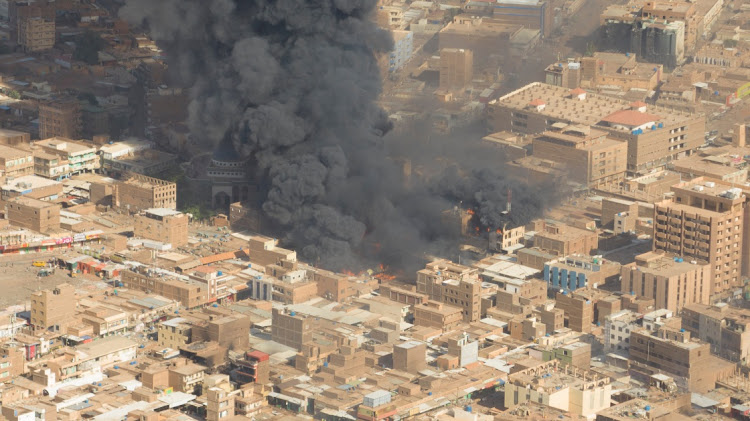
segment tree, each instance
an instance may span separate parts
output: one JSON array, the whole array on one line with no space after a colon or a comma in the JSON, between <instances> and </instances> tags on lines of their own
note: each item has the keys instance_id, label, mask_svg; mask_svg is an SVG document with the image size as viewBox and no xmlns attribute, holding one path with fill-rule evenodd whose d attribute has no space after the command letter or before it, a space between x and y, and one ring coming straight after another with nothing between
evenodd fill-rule
<instances>
[{"instance_id":1,"label":"tree","mask_svg":"<svg viewBox=\"0 0 750 421\"><path fill-rule=\"evenodd\" d=\"M100 37L98 33L89 30L76 39L76 47L73 58L91 65L99 64L99 59L98 54L100 50L104 48L106 44L104 40Z\"/></svg>"}]
</instances>

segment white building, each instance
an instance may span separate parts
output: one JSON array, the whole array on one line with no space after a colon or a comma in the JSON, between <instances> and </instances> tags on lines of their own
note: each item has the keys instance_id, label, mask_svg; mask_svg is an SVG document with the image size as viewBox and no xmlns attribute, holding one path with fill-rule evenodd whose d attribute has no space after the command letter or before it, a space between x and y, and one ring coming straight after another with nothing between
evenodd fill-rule
<instances>
[{"instance_id":1,"label":"white building","mask_svg":"<svg viewBox=\"0 0 750 421\"><path fill-rule=\"evenodd\" d=\"M393 72L402 68L410 59L413 53L413 34L411 31L397 30L393 30L394 44L394 48L389 57L389 71Z\"/></svg>"},{"instance_id":2,"label":"white building","mask_svg":"<svg viewBox=\"0 0 750 421\"><path fill-rule=\"evenodd\" d=\"M623 310L605 317L605 352L629 352L630 338L630 332L638 327L637 322L638 315L629 310Z\"/></svg>"}]
</instances>

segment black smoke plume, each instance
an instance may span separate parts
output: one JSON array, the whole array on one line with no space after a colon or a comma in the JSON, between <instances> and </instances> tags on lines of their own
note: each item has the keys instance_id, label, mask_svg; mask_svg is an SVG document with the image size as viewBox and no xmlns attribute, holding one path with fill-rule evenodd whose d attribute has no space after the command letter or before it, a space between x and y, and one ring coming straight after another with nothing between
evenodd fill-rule
<instances>
[{"instance_id":1,"label":"black smoke plume","mask_svg":"<svg viewBox=\"0 0 750 421\"><path fill-rule=\"evenodd\" d=\"M170 66L184 86L192 88L188 122L194 137L212 142L231 141L239 152L257 163L257 175L265 188L262 209L280 234L310 262L335 269L359 267L381 262L404 268L414 264L427 250L446 248L457 240L447 237L441 223L441 212L459 203L476 208L482 226L501 226L507 187L512 185L495 162L482 170L474 170L472 162L457 145L445 146L458 162L431 178L404 183L401 169L390 158L384 137L391 127L387 117L375 103L382 90L376 55L387 53L393 45L389 34L374 25L375 0L127 0L119 14L133 24L143 24L168 56ZM514 202L527 207L515 222L521 223L538 214L550 198L514 184ZM431 155L402 137L394 149L423 156Z\"/></svg>"}]
</instances>

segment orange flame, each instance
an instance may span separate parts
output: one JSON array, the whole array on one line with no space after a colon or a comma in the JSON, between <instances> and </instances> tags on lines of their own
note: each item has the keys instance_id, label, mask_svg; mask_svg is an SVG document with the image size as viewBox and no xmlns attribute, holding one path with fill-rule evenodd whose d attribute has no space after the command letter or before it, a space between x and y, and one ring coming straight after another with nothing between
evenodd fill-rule
<instances>
[{"instance_id":1,"label":"orange flame","mask_svg":"<svg viewBox=\"0 0 750 421\"><path fill-rule=\"evenodd\" d=\"M497 234L501 234L502 232L502 230L501 229L497 229L496 232Z\"/></svg>"},{"instance_id":2,"label":"orange flame","mask_svg":"<svg viewBox=\"0 0 750 421\"><path fill-rule=\"evenodd\" d=\"M468 209L467 212L468 214L473 215L475 214L475 211L472 209Z\"/></svg>"}]
</instances>

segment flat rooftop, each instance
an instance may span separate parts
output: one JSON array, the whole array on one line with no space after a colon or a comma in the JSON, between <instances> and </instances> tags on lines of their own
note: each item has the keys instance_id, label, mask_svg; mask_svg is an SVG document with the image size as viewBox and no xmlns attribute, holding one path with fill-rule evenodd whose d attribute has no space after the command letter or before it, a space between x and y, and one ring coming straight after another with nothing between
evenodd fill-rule
<instances>
[{"instance_id":1,"label":"flat rooftop","mask_svg":"<svg viewBox=\"0 0 750 421\"><path fill-rule=\"evenodd\" d=\"M667 126L680 123L684 123L695 117L695 115L652 105L648 105L647 114L632 109L631 102L623 99L609 97L588 92L584 101L570 95L570 89L546 84L539 82L534 82L491 102L491 106L498 106L535 113L565 121L592 126L596 125L608 118L613 121L635 122L634 113L643 114L637 122L658 121ZM544 103L544 107L540 112L535 108L529 108L529 104L539 100ZM620 113L627 110L629 113Z\"/></svg>"},{"instance_id":2,"label":"flat rooftop","mask_svg":"<svg viewBox=\"0 0 750 421\"><path fill-rule=\"evenodd\" d=\"M71 154L90 152L97 150L93 145L88 145L68 139L59 137L54 137L47 139L38 141L34 144L44 147L61 151L65 151Z\"/></svg>"},{"instance_id":3,"label":"flat rooftop","mask_svg":"<svg viewBox=\"0 0 750 421\"><path fill-rule=\"evenodd\" d=\"M684 260L681 262L672 257L654 252L648 252L637 256L635 264L638 270L646 274L650 274L658 276L670 277L702 269L706 262L693 260ZM691 263L693 261L697 262L695 264Z\"/></svg>"},{"instance_id":4,"label":"flat rooftop","mask_svg":"<svg viewBox=\"0 0 750 421\"><path fill-rule=\"evenodd\" d=\"M32 155L31 151L27 151L20 149L4 145L0 145L0 158L5 159L15 159L28 157Z\"/></svg>"},{"instance_id":5,"label":"flat rooftop","mask_svg":"<svg viewBox=\"0 0 750 421\"><path fill-rule=\"evenodd\" d=\"M6 184L2 186L2 190L18 192L22 192L35 189L52 186L61 184L60 182L33 175L29 175L27 176L19 177L7 182Z\"/></svg>"}]
</instances>

